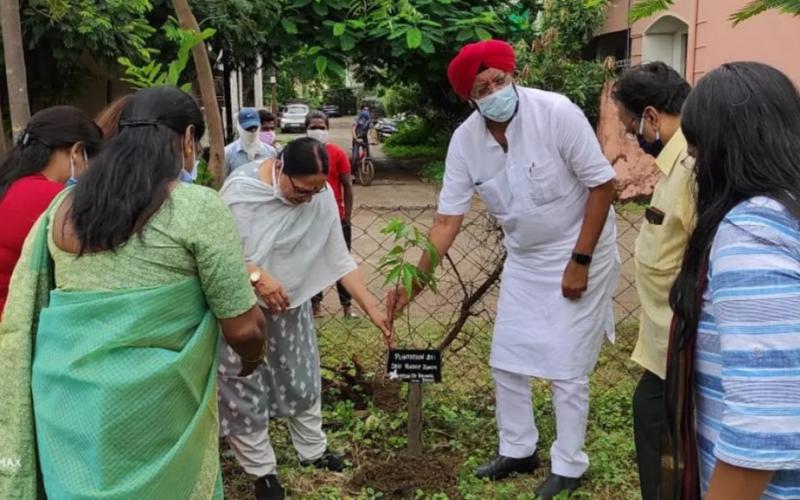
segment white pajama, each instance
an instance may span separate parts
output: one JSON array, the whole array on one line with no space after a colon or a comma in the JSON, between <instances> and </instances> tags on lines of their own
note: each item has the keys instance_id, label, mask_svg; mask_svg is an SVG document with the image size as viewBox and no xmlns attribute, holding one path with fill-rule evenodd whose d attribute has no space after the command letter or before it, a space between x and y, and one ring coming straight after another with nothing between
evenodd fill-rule
<instances>
[{"instance_id":1,"label":"white pajama","mask_svg":"<svg viewBox=\"0 0 800 500\"><path fill-rule=\"evenodd\" d=\"M565 477L579 477L588 469L589 459L583 449L589 405L589 380L588 375L568 380L551 380L552 398L556 419L557 437L550 450L552 472ZM537 448L539 436L535 421L531 399L531 377L497 369L493 369L492 373L496 384L496 411L500 442L499 455L515 458L523 458L532 455Z\"/></svg>"},{"instance_id":2,"label":"white pajama","mask_svg":"<svg viewBox=\"0 0 800 500\"><path fill-rule=\"evenodd\" d=\"M228 441L239 463L247 473L255 477L260 477L276 474L277 462L274 450L270 441L267 427L259 431L245 435L228 434ZM325 434L322 430L321 402L319 401L308 410L299 413L295 416L286 418L292 441L301 461L312 462L322 457L327 448L327 439Z\"/></svg>"}]
</instances>

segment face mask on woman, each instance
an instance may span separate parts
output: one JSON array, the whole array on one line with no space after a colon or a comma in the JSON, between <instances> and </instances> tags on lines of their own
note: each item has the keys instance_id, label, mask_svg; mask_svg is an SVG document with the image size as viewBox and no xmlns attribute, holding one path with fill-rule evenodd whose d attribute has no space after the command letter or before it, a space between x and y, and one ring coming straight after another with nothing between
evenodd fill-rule
<instances>
[{"instance_id":1,"label":"face mask on woman","mask_svg":"<svg viewBox=\"0 0 800 500\"><path fill-rule=\"evenodd\" d=\"M276 135L274 131L262 131L259 133L259 137L261 141L268 145L273 145L276 137Z\"/></svg>"},{"instance_id":2,"label":"face mask on woman","mask_svg":"<svg viewBox=\"0 0 800 500\"><path fill-rule=\"evenodd\" d=\"M70 176L68 180L66 181L65 186L69 187L77 184L78 180L75 174L75 165L74 160L71 154L70 155L69 162ZM85 149L84 149L82 154L84 159L84 169L88 168L88 155Z\"/></svg>"},{"instance_id":3,"label":"face mask on woman","mask_svg":"<svg viewBox=\"0 0 800 500\"><path fill-rule=\"evenodd\" d=\"M187 172L185 169L181 169L179 176L179 181L187 183L194 183L197 179L199 167L199 160L195 160L191 172Z\"/></svg>"},{"instance_id":4,"label":"face mask on woman","mask_svg":"<svg viewBox=\"0 0 800 500\"><path fill-rule=\"evenodd\" d=\"M277 174L277 170L281 167L279 167L279 161L276 161L273 166L272 176L273 188L274 188L276 197L282 202L287 205L295 205L287 199L281 189L279 182L278 183L279 178Z\"/></svg>"},{"instance_id":5,"label":"face mask on woman","mask_svg":"<svg viewBox=\"0 0 800 500\"><path fill-rule=\"evenodd\" d=\"M475 102L481 115L485 118L494 122L501 123L506 122L512 118L517 108L518 98L515 88L513 84L510 84L505 87Z\"/></svg>"},{"instance_id":6,"label":"face mask on woman","mask_svg":"<svg viewBox=\"0 0 800 500\"><path fill-rule=\"evenodd\" d=\"M179 173L178 179L182 182L187 183L194 183L197 177L198 173L199 165L200 161L196 158L196 154L194 150L192 152L192 170L188 173L185 168L182 168Z\"/></svg>"},{"instance_id":7,"label":"face mask on woman","mask_svg":"<svg viewBox=\"0 0 800 500\"><path fill-rule=\"evenodd\" d=\"M324 144L328 141L329 134L328 130L324 129L308 129L307 132L307 136L316 140Z\"/></svg>"}]
</instances>

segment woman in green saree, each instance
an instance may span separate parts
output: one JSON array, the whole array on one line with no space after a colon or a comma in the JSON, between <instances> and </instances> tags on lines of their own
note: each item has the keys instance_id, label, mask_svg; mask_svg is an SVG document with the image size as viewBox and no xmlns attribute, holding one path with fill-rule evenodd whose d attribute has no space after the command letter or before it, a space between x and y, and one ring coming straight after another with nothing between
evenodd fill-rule
<instances>
[{"instance_id":1,"label":"woman in green saree","mask_svg":"<svg viewBox=\"0 0 800 500\"><path fill-rule=\"evenodd\" d=\"M179 172L193 163L204 126L201 112L194 99L174 87L139 90L126 106L120 119L120 132L106 146L75 187L59 196L31 231L11 282L9 299L0 329L0 444L0 498L96 499L100 498L183 499L222 498L217 436L216 355L219 330L243 361L243 373L250 373L262 360L264 319L246 274L240 243L231 215L214 190L178 182Z\"/></svg>"}]
</instances>

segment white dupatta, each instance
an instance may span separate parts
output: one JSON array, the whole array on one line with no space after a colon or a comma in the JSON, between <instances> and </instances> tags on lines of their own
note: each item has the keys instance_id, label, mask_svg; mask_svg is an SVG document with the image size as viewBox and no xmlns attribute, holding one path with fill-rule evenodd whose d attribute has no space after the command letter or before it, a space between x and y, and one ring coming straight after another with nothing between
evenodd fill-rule
<instances>
[{"instance_id":1,"label":"white dupatta","mask_svg":"<svg viewBox=\"0 0 800 500\"><path fill-rule=\"evenodd\" d=\"M289 205L279 198L274 187L248 175L242 166L227 179L220 193L223 200L231 210L240 234L246 262L257 265L280 282L288 294L291 308L299 307L314 296L357 268L356 264L348 251L341 228L338 208L331 189L314 196L310 202L299 205ZM259 297L259 304L265 305Z\"/></svg>"}]
</instances>

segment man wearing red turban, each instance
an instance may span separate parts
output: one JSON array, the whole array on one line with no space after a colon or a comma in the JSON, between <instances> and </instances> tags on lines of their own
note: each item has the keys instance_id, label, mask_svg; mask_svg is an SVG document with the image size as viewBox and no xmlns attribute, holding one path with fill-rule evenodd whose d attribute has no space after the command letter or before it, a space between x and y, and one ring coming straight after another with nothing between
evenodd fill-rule
<instances>
[{"instance_id":1,"label":"man wearing red turban","mask_svg":"<svg viewBox=\"0 0 800 500\"><path fill-rule=\"evenodd\" d=\"M551 448L551 474L534 493L545 500L576 489L590 461L583 449L589 405L589 376L595 367L604 336L613 340L615 326L611 301L621 266L616 245L616 218L612 207L615 172L601 152L597 139L582 110L562 95L518 86L514 84L515 55L511 46L502 41L484 41L465 46L448 66L448 77L455 93L477 110L456 130L450 143L437 213L429 238L442 256L449 250L476 195L503 227L507 252L492 342L491 365L496 387L496 409L500 444L499 455L476 471L479 477L501 479L513 473L532 472L539 464L537 453L539 435L534 421L530 384L533 377L551 380L558 436ZM390 314L398 314L410 300L400 288L389 293ZM432 262L424 255L418 268L430 272Z\"/></svg>"}]
</instances>

